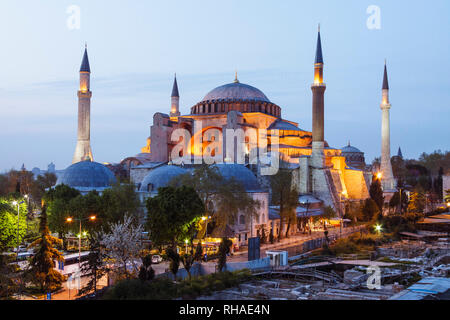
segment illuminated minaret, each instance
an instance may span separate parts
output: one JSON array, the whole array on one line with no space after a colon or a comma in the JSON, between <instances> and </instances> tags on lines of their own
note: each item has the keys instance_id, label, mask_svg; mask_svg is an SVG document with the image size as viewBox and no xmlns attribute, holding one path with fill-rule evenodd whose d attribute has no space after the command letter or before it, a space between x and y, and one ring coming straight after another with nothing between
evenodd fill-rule
<instances>
[{"instance_id":1,"label":"illuminated minaret","mask_svg":"<svg viewBox=\"0 0 450 320\"><path fill-rule=\"evenodd\" d=\"M180 116L179 107L179 96L178 87L177 83L176 74L175 75L172 92L171 97L171 109L170 116L172 117L176 117Z\"/></svg>"},{"instance_id":2,"label":"illuminated minaret","mask_svg":"<svg viewBox=\"0 0 450 320\"><path fill-rule=\"evenodd\" d=\"M382 89L382 101L380 107L382 111L382 122L381 133L382 137L381 158L381 177L382 187L384 191L393 190L395 186L395 181L393 176L391 164L390 149L390 117L389 112L391 105L389 102L389 87L388 82L386 62L385 61L383 82Z\"/></svg>"},{"instance_id":3,"label":"illuminated minaret","mask_svg":"<svg viewBox=\"0 0 450 320\"><path fill-rule=\"evenodd\" d=\"M312 148L311 165L317 168L324 168L324 93L326 89L326 85L323 81L323 66L324 66L322 54L320 31L320 26L319 24L314 70L314 82L311 86L312 94Z\"/></svg>"},{"instance_id":4,"label":"illuminated minaret","mask_svg":"<svg viewBox=\"0 0 450 320\"><path fill-rule=\"evenodd\" d=\"M78 128L76 149L73 158L72 163L88 160L93 161L92 151L90 144L90 101L92 94L90 90L90 68L87 51L87 44L86 46L80 70L80 86L78 92Z\"/></svg>"}]
</instances>

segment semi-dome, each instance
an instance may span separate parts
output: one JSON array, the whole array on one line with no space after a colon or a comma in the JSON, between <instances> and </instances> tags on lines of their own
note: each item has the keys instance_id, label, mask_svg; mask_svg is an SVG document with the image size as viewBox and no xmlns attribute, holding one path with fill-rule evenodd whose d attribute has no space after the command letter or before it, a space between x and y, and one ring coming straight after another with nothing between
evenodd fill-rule
<instances>
[{"instance_id":1,"label":"semi-dome","mask_svg":"<svg viewBox=\"0 0 450 320\"><path fill-rule=\"evenodd\" d=\"M152 170L146 175L141 184L139 191L144 192L157 192L159 188L163 187L167 187L170 181L174 178L187 172L188 171L184 169L175 165L164 165Z\"/></svg>"},{"instance_id":2,"label":"semi-dome","mask_svg":"<svg viewBox=\"0 0 450 320\"><path fill-rule=\"evenodd\" d=\"M224 99L232 99L249 100L253 100L265 102L271 102L262 91L252 86L238 82L234 82L217 87L208 93L203 99L203 101L208 101Z\"/></svg>"},{"instance_id":3,"label":"semi-dome","mask_svg":"<svg viewBox=\"0 0 450 320\"><path fill-rule=\"evenodd\" d=\"M242 165L233 163L223 163L221 164L217 164L215 165L220 173L225 179L229 179L233 178L237 181L241 183L244 187L246 191L254 191L261 190L261 187L252 171Z\"/></svg>"},{"instance_id":4,"label":"semi-dome","mask_svg":"<svg viewBox=\"0 0 450 320\"><path fill-rule=\"evenodd\" d=\"M73 164L67 168L64 172L57 180L56 185L64 184L82 191L96 190L101 190L109 187L117 181L112 171L102 164L95 162L93 162L89 161L84 161Z\"/></svg>"}]
</instances>

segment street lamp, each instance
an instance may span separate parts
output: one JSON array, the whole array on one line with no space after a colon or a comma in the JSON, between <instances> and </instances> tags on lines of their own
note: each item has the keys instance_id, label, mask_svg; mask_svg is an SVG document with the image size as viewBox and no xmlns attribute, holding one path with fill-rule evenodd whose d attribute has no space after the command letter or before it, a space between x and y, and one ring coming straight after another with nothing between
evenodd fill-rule
<instances>
[{"instance_id":1,"label":"street lamp","mask_svg":"<svg viewBox=\"0 0 450 320\"><path fill-rule=\"evenodd\" d=\"M185 239L185 252L186 256L188 252L187 248L188 244L188 239Z\"/></svg>"},{"instance_id":2,"label":"street lamp","mask_svg":"<svg viewBox=\"0 0 450 320\"><path fill-rule=\"evenodd\" d=\"M376 230L378 234L382 231L382 226L378 224L376 225L375 226L375 230Z\"/></svg>"},{"instance_id":3,"label":"street lamp","mask_svg":"<svg viewBox=\"0 0 450 320\"><path fill-rule=\"evenodd\" d=\"M378 180L381 180L382 176L382 173L380 172L378 172L376 176Z\"/></svg>"},{"instance_id":4,"label":"street lamp","mask_svg":"<svg viewBox=\"0 0 450 320\"><path fill-rule=\"evenodd\" d=\"M11 203L15 206L17 206L17 245L16 258L18 261L19 245L19 218L20 208L20 204L24 203L24 201L18 202L19 201L14 201Z\"/></svg>"},{"instance_id":5,"label":"street lamp","mask_svg":"<svg viewBox=\"0 0 450 320\"><path fill-rule=\"evenodd\" d=\"M78 220L79 222L79 236L78 234L79 242L79 254L78 265L80 270L81 268L81 238L82 234L81 229L81 222L84 220L96 221L96 216L94 215L92 215L87 218L82 218L84 219L78 218L67 217L66 222L70 223L74 220ZM84 232L84 235L86 235L86 232Z\"/></svg>"}]
</instances>

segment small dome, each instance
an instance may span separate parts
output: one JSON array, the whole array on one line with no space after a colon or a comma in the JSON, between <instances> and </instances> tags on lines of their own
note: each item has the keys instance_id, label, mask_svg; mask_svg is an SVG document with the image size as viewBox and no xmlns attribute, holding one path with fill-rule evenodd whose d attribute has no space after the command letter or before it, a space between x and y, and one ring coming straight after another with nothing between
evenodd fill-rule
<instances>
[{"instance_id":1,"label":"small dome","mask_svg":"<svg viewBox=\"0 0 450 320\"><path fill-rule=\"evenodd\" d=\"M212 100L227 99L258 100L256 101L270 102L264 93L258 89L252 86L237 82L232 83L220 86L214 89L207 94L202 101Z\"/></svg>"},{"instance_id":2,"label":"small dome","mask_svg":"<svg viewBox=\"0 0 450 320\"><path fill-rule=\"evenodd\" d=\"M359 148L354 147L349 144L349 145L346 146L341 149L342 153L364 153L358 149Z\"/></svg>"},{"instance_id":3,"label":"small dome","mask_svg":"<svg viewBox=\"0 0 450 320\"><path fill-rule=\"evenodd\" d=\"M152 170L146 175L141 184L139 191L144 192L157 192L158 188L167 187L170 181L175 177L186 173L188 171L175 165L164 165Z\"/></svg>"},{"instance_id":4,"label":"small dome","mask_svg":"<svg viewBox=\"0 0 450 320\"><path fill-rule=\"evenodd\" d=\"M224 178L229 179L233 178L237 181L242 183L246 191L261 190L261 187L252 171L242 165L233 163L226 163L222 164L217 164L215 165L218 169L220 173Z\"/></svg>"},{"instance_id":5,"label":"small dome","mask_svg":"<svg viewBox=\"0 0 450 320\"><path fill-rule=\"evenodd\" d=\"M116 182L116 178L110 169L100 163L88 161L83 161L70 165L64 172L57 180L56 185L63 184L67 185L74 188L81 189L85 189L106 188L110 186Z\"/></svg>"}]
</instances>

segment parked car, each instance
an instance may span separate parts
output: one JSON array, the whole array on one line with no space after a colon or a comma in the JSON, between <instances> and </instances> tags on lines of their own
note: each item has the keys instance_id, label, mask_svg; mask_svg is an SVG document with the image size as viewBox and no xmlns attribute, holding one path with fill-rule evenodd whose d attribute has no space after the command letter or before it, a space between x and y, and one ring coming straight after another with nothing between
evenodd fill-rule
<instances>
[{"instance_id":1,"label":"parked car","mask_svg":"<svg viewBox=\"0 0 450 320\"><path fill-rule=\"evenodd\" d=\"M153 255L152 258L152 262L153 264L157 264L161 263L163 259L162 258L160 255Z\"/></svg>"}]
</instances>

